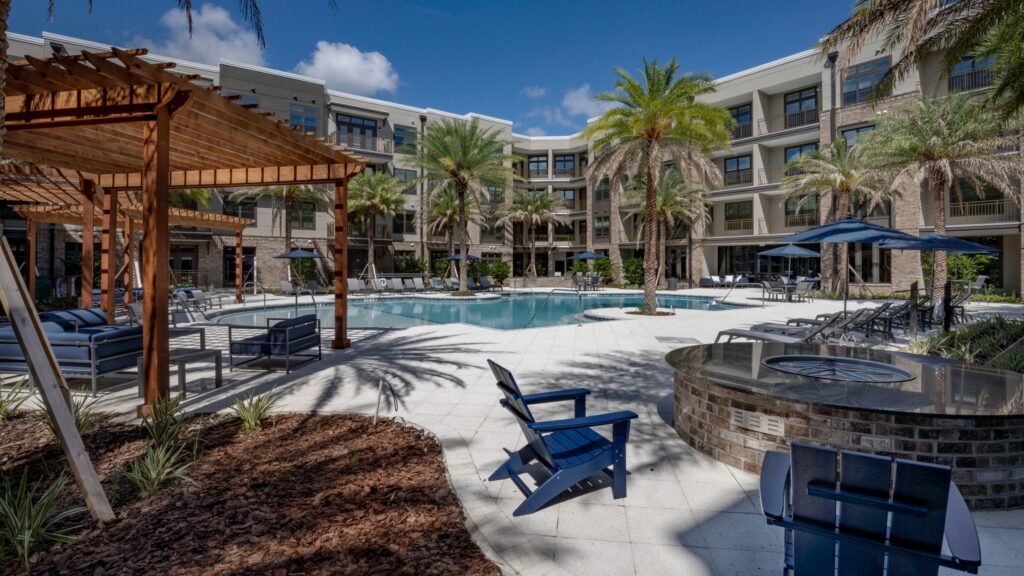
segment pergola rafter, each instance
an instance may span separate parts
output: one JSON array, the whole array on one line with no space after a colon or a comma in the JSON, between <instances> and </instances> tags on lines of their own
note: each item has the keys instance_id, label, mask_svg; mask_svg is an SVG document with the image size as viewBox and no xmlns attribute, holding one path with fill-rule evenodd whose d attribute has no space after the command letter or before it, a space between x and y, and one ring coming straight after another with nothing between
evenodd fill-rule
<instances>
[{"instance_id":1,"label":"pergola rafter","mask_svg":"<svg viewBox=\"0 0 1024 576\"><path fill-rule=\"evenodd\" d=\"M346 321L347 275L347 182L367 163L363 158L239 105L234 98L220 96L218 88L196 85L194 76L172 74L173 63L153 63L143 59L147 51L112 48L105 52L89 52L9 62L6 73L5 102L6 119L5 155L18 160L61 167L50 175L25 167L0 169L0 200L40 203L40 194L65 208L38 208L52 218L70 218L69 206L93 205L78 217L104 223L104 255L110 260L117 220L127 218L127 222L143 232L142 254L144 294L143 336L145 399L139 413L147 414L155 402L168 396L167 285L168 227L175 224L234 230L240 242L242 225L226 216L190 214L168 207L168 191L174 188L257 186L292 184L329 184L335 187L335 346L347 347ZM127 191L142 191L138 199Z\"/></svg>"}]
</instances>

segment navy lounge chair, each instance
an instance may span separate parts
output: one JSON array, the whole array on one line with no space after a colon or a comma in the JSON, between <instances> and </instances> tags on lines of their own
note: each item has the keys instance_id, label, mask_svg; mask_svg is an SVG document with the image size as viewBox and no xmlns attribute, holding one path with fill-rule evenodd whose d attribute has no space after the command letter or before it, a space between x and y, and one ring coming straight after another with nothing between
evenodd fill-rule
<instances>
[{"instance_id":1,"label":"navy lounge chair","mask_svg":"<svg viewBox=\"0 0 1024 576\"><path fill-rule=\"evenodd\" d=\"M290 319L267 318L268 325L263 333L235 341L233 330L238 329L252 330L252 326L238 326L228 325L229 345L229 369L265 358L284 357L286 373L290 371L292 357L322 360L320 325L316 315L310 314ZM252 357L236 364L234 360L234 356ZM316 354L309 353L301 354L299 353L316 347ZM275 320L281 320L273 324L269 323Z\"/></svg>"},{"instance_id":2,"label":"navy lounge chair","mask_svg":"<svg viewBox=\"0 0 1024 576\"><path fill-rule=\"evenodd\" d=\"M768 523L786 529L785 573L791 570L799 576L834 575L837 558L840 576L881 576L887 564L889 575L937 575L940 566L976 574L981 563L979 539L971 513L951 477L950 467L853 452L793 443L792 454L768 451L763 462L760 482L761 506ZM951 554L943 554L943 537Z\"/></svg>"},{"instance_id":3,"label":"navy lounge chair","mask_svg":"<svg viewBox=\"0 0 1024 576\"><path fill-rule=\"evenodd\" d=\"M614 499L626 497L626 443L628 439L631 420L638 417L633 411L623 411L587 417L586 412L586 396L591 392L584 388L572 389L526 395L522 394L511 372L492 361L487 360L505 397L500 403L516 417L527 440L527 445L515 453L490 476L490 482L510 478L528 498L513 513L514 517L533 513L566 490L598 472L603 472L611 478ZM570 400L574 401L574 418L537 422L530 411L530 405ZM535 490L531 490L518 475L534 459L551 474ZM611 425L612 429L612 441L594 431L595 427Z\"/></svg>"}]
</instances>

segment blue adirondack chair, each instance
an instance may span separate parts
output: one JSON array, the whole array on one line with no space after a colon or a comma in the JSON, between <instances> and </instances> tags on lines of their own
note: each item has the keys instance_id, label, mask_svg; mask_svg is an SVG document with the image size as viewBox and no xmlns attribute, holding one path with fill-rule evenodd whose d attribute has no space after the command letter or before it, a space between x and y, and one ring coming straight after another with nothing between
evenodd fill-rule
<instances>
[{"instance_id":1,"label":"blue adirondack chair","mask_svg":"<svg viewBox=\"0 0 1024 576\"><path fill-rule=\"evenodd\" d=\"M769 524L786 528L785 575L790 570L798 576L835 576L837 565L839 576L880 576L885 573L892 575L934 576L943 567L976 574L981 563L979 539L971 513L951 477L950 467L853 452L793 443L792 454L768 451L763 462L760 484L762 510ZM944 536L951 554L942 553Z\"/></svg>"},{"instance_id":2,"label":"blue adirondack chair","mask_svg":"<svg viewBox=\"0 0 1024 576\"><path fill-rule=\"evenodd\" d=\"M623 411L587 417L586 412L586 397L591 391L580 388L525 395L520 390L511 372L492 361L487 360L505 397L500 403L516 417L527 440L527 445L515 453L489 477L489 481L495 481L510 478L528 498L514 511L513 516L521 516L535 512L564 491L598 472L603 472L611 477L614 499L626 497L626 443L628 439L631 420L638 417L633 411ZM569 400L574 401L574 418L537 422L530 411L530 405ZM551 475L532 491L518 475L527 464L535 459ZM612 441L592 430L597 427L612 425Z\"/></svg>"}]
</instances>

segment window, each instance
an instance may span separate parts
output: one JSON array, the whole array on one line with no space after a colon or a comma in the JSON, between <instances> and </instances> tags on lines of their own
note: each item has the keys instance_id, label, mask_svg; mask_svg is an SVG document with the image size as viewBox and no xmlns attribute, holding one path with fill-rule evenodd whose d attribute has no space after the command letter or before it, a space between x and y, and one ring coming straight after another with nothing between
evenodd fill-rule
<instances>
[{"instance_id":1,"label":"window","mask_svg":"<svg viewBox=\"0 0 1024 576\"><path fill-rule=\"evenodd\" d=\"M229 195L224 194L222 203L223 205L222 210L223 214L243 218L255 220L256 216L256 210L257 202L255 198L245 197L234 200Z\"/></svg>"},{"instance_id":2,"label":"window","mask_svg":"<svg viewBox=\"0 0 1024 576\"><path fill-rule=\"evenodd\" d=\"M600 216L594 218L594 238L608 238L610 235L610 220L609 216Z\"/></svg>"},{"instance_id":3,"label":"window","mask_svg":"<svg viewBox=\"0 0 1024 576\"><path fill-rule=\"evenodd\" d=\"M311 230L315 229L316 211L316 205L312 202L296 202L290 211L291 225L293 229Z\"/></svg>"},{"instance_id":4,"label":"window","mask_svg":"<svg viewBox=\"0 0 1024 576\"><path fill-rule=\"evenodd\" d=\"M495 204L500 204L504 202L504 187L500 186L487 186L487 189L490 203Z\"/></svg>"},{"instance_id":5,"label":"window","mask_svg":"<svg viewBox=\"0 0 1024 576\"><path fill-rule=\"evenodd\" d=\"M396 234L416 234L416 212L414 211L407 210L405 211L396 213L393 217L393 232Z\"/></svg>"},{"instance_id":6,"label":"window","mask_svg":"<svg viewBox=\"0 0 1024 576\"><path fill-rule=\"evenodd\" d=\"M729 111L735 124L732 133L734 139L746 138L752 136L752 109L750 104L746 104L738 107L730 108Z\"/></svg>"},{"instance_id":7,"label":"window","mask_svg":"<svg viewBox=\"0 0 1024 576\"><path fill-rule=\"evenodd\" d=\"M374 150L377 133L377 120L342 114L336 114L336 122L338 137L338 143L355 148L369 150Z\"/></svg>"},{"instance_id":8,"label":"window","mask_svg":"<svg viewBox=\"0 0 1024 576\"><path fill-rule=\"evenodd\" d=\"M860 127L842 130L841 134L846 142L848 147L851 147L857 144L862 135L866 134L874 130L876 126L870 125Z\"/></svg>"},{"instance_id":9,"label":"window","mask_svg":"<svg viewBox=\"0 0 1024 576\"><path fill-rule=\"evenodd\" d=\"M484 216L481 226L481 241L491 244L499 244L504 243L505 227L497 223L499 216L493 212Z\"/></svg>"},{"instance_id":10,"label":"window","mask_svg":"<svg viewBox=\"0 0 1024 576\"><path fill-rule=\"evenodd\" d=\"M855 65L848 68L842 86L842 105L847 106L867 101L875 94L875 89L887 73L891 66L891 57L887 56L875 60ZM887 90L877 96L888 96L892 90Z\"/></svg>"},{"instance_id":11,"label":"window","mask_svg":"<svg viewBox=\"0 0 1024 576\"><path fill-rule=\"evenodd\" d=\"M991 69L992 63L992 57L983 58L966 58L954 66L948 80L948 92L959 92L973 90L988 87L993 83L993 74Z\"/></svg>"},{"instance_id":12,"label":"window","mask_svg":"<svg viewBox=\"0 0 1024 576\"><path fill-rule=\"evenodd\" d=\"M610 196L610 181L606 178L600 181L597 185L595 189L595 201L609 200Z\"/></svg>"},{"instance_id":13,"label":"window","mask_svg":"<svg viewBox=\"0 0 1024 576\"><path fill-rule=\"evenodd\" d=\"M752 219L752 209L753 205L752 201L742 201L740 202L733 202L725 203L724 207L726 220L735 220Z\"/></svg>"},{"instance_id":14,"label":"window","mask_svg":"<svg viewBox=\"0 0 1024 576\"><path fill-rule=\"evenodd\" d=\"M232 246L223 248L223 270L222 278L224 287L234 286L236 279L236 270L235 247ZM243 282L252 280L252 272L254 260L256 253L256 247L243 247Z\"/></svg>"},{"instance_id":15,"label":"window","mask_svg":"<svg viewBox=\"0 0 1024 576\"><path fill-rule=\"evenodd\" d=\"M548 175L548 160L547 156L532 156L528 158L528 176L531 178L546 178Z\"/></svg>"},{"instance_id":16,"label":"window","mask_svg":"<svg viewBox=\"0 0 1024 576\"><path fill-rule=\"evenodd\" d=\"M814 195L807 195L803 196L796 196L787 198L784 203L785 227L802 227L811 226L815 224L817 220L817 197Z\"/></svg>"},{"instance_id":17,"label":"window","mask_svg":"<svg viewBox=\"0 0 1024 576\"><path fill-rule=\"evenodd\" d=\"M879 219L888 219L891 207L889 201L883 201L873 205L869 212L867 203L859 202L854 202L852 209L853 216L858 218Z\"/></svg>"},{"instance_id":18,"label":"window","mask_svg":"<svg viewBox=\"0 0 1024 576\"><path fill-rule=\"evenodd\" d=\"M731 157L724 160L724 177L725 185L749 184L752 182L751 159L750 155Z\"/></svg>"},{"instance_id":19,"label":"window","mask_svg":"<svg viewBox=\"0 0 1024 576\"><path fill-rule=\"evenodd\" d=\"M396 150L403 145L409 148L415 145L417 134L416 128L402 125L395 125L394 130L393 139Z\"/></svg>"},{"instance_id":20,"label":"window","mask_svg":"<svg viewBox=\"0 0 1024 576\"><path fill-rule=\"evenodd\" d=\"M299 104L290 104L290 124L293 126L299 126L301 131L316 134L318 131L318 108L311 106L307 106Z\"/></svg>"},{"instance_id":21,"label":"window","mask_svg":"<svg viewBox=\"0 0 1024 576\"><path fill-rule=\"evenodd\" d=\"M404 191L405 194L416 194L417 190L415 184L412 182L416 179L417 175L415 170L395 168L394 175L397 179L403 182L411 182L411 183Z\"/></svg>"},{"instance_id":22,"label":"window","mask_svg":"<svg viewBox=\"0 0 1024 576\"><path fill-rule=\"evenodd\" d=\"M561 202L564 207L569 209L573 209L575 205L576 194L576 190L572 189L559 189L554 191L561 200Z\"/></svg>"},{"instance_id":23,"label":"window","mask_svg":"<svg viewBox=\"0 0 1024 576\"><path fill-rule=\"evenodd\" d=\"M554 158L554 177L570 177L574 176L575 170L575 159L573 155L556 155Z\"/></svg>"},{"instance_id":24,"label":"window","mask_svg":"<svg viewBox=\"0 0 1024 576\"><path fill-rule=\"evenodd\" d=\"M502 261L502 253L486 252L482 252L481 255L481 260L492 262L498 262Z\"/></svg>"},{"instance_id":25,"label":"window","mask_svg":"<svg viewBox=\"0 0 1024 576\"><path fill-rule=\"evenodd\" d=\"M791 162L797 160L804 155L818 150L818 143L810 143L784 148L784 160L787 165ZM791 168L786 170L786 175L791 175L797 173L796 169Z\"/></svg>"},{"instance_id":26,"label":"window","mask_svg":"<svg viewBox=\"0 0 1024 576\"><path fill-rule=\"evenodd\" d=\"M588 166L588 156L587 152L580 152L579 155L579 162L581 171Z\"/></svg>"},{"instance_id":27,"label":"window","mask_svg":"<svg viewBox=\"0 0 1024 576\"><path fill-rule=\"evenodd\" d=\"M784 95L785 119L785 127L790 128L817 123L818 121L818 92L816 87L790 93Z\"/></svg>"}]
</instances>

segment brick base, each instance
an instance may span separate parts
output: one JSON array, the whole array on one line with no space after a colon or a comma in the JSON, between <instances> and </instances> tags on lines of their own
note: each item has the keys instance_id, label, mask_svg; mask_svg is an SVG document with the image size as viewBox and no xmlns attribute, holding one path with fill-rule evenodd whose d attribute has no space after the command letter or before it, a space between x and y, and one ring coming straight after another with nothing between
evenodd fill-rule
<instances>
[{"instance_id":1,"label":"brick base","mask_svg":"<svg viewBox=\"0 0 1024 576\"><path fill-rule=\"evenodd\" d=\"M787 451L790 442L808 443L945 465L953 467L953 477L971 510L1003 510L1024 507L1024 416L958 418L892 414L862 410L837 408L740 391L677 374L675 382L675 429L684 441L717 460L752 473L759 473L766 450ZM738 426L732 421L734 409L780 417L784 423L783 435L774 435Z\"/></svg>"}]
</instances>

